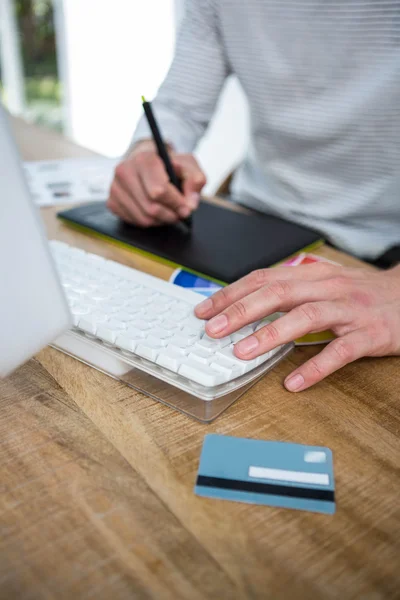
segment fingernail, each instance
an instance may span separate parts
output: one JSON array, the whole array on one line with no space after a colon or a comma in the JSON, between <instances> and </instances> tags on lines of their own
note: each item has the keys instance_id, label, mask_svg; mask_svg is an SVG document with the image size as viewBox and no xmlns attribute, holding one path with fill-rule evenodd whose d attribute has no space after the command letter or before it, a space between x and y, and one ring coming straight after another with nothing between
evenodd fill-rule
<instances>
[{"instance_id":1,"label":"fingernail","mask_svg":"<svg viewBox=\"0 0 400 600\"><path fill-rule=\"evenodd\" d=\"M226 316L224 315L220 315L210 320L207 326L207 330L212 333L215 334L220 332L224 329L225 329L228 324L228 320Z\"/></svg>"},{"instance_id":2,"label":"fingernail","mask_svg":"<svg viewBox=\"0 0 400 600\"><path fill-rule=\"evenodd\" d=\"M303 386L305 382L304 378L301 374L297 374L285 380L285 386L287 390L294 392L300 390Z\"/></svg>"},{"instance_id":3,"label":"fingernail","mask_svg":"<svg viewBox=\"0 0 400 600\"><path fill-rule=\"evenodd\" d=\"M191 210L188 206L184 206L179 209L179 213L180 217L184 218L188 217L191 213Z\"/></svg>"},{"instance_id":4,"label":"fingernail","mask_svg":"<svg viewBox=\"0 0 400 600\"><path fill-rule=\"evenodd\" d=\"M236 345L236 347L242 355L243 354L248 354L252 352L258 347L259 343L258 337L252 336L245 339Z\"/></svg>"},{"instance_id":5,"label":"fingernail","mask_svg":"<svg viewBox=\"0 0 400 600\"><path fill-rule=\"evenodd\" d=\"M200 198L200 194L198 193L191 193L189 197L190 203L191 208L193 209L197 208Z\"/></svg>"},{"instance_id":6,"label":"fingernail","mask_svg":"<svg viewBox=\"0 0 400 600\"><path fill-rule=\"evenodd\" d=\"M207 299L203 301L198 305L197 306L195 310L196 314L201 315L203 315L209 312L213 307L212 301L209 299Z\"/></svg>"}]
</instances>

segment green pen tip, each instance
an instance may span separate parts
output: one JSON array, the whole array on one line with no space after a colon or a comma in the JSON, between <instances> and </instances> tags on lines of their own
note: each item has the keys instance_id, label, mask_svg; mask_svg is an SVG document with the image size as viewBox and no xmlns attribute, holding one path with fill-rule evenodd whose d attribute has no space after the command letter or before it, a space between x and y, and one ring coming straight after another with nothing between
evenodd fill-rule
<instances>
[{"instance_id":1,"label":"green pen tip","mask_svg":"<svg viewBox=\"0 0 400 600\"><path fill-rule=\"evenodd\" d=\"M144 96L141 96L143 104L144 103L146 103L146 100Z\"/></svg>"}]
</instances>

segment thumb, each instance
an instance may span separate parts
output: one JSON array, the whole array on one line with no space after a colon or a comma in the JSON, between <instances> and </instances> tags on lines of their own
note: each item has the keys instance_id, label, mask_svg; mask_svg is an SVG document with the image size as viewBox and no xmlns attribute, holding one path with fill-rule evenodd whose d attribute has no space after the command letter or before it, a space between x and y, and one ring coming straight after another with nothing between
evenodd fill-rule
<instances>
[{"instance_id":1,"label":"thumb","mask_svg":"<svg viewBox=\"0 0 400 600\"><path fill-rule=\"evenodd\" d=\"M193 155L184 154L186 155L175 155L173 159L174 167L178 176L182 180L183 192L184 196L188 199L189 203L193 209L197 208L200 198L200 193L206 183L206 177Z\"/></svg>"}]
</instances>

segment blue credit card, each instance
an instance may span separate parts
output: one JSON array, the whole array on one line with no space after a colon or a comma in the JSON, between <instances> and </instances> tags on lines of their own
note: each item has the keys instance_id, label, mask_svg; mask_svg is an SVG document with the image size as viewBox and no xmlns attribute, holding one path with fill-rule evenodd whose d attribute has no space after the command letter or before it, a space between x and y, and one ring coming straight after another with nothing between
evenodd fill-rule
<instances>
[{"instance_id":1,"label":"blue credit card","mask_svg":"<svg viewBox=\"0 0 400 600\"><path fill-rule=\"evenodd\" d=\"M195 489L197 495L221 499L332 514L335 512L335 493L332 452L327 448L288 443L246 439L212 434L205 436Z\"/></svg>"}]
</instances>

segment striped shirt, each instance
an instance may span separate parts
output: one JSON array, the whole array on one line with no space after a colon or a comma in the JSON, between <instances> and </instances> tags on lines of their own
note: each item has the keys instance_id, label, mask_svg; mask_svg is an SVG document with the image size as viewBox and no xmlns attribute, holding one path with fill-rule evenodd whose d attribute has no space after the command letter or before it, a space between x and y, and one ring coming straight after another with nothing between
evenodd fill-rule
<instances>
[{"instance_id":1,"label":"striped shirt","mask_svg":"<svg viewBox=\"0 0 400 600\"><path fill-rule=\"evenodd\" d=\"M186 12L178 36L175 56L170 70L155 100L155 109L165 136L179 152L192 152L211 120L220 91L228 75L236 74L243 88L250 105L251 139L246 158L235 174L232 193L247 205L317 229L336 245L361 257L376 258L392 246L400 244L400 0L187 0ZM142 119L134 135L134 141L150 136L146 124Z\"/></svg>"}]
</instances>

